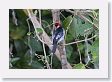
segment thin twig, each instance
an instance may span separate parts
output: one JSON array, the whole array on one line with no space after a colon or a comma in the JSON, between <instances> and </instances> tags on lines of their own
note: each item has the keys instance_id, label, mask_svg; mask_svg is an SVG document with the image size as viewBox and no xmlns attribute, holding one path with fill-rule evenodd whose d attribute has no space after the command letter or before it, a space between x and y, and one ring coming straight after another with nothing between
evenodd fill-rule
<instances>
[{"instance_id":1,"label":"thin twig","mask_svg":"<svg viewBox=\"0 0 112 82\"><path fill-rule=\"evenodd\" d=\"M50 26L54 24L52 23L50 24L46 21L41 19L41 22L44 22L49 25L45 26L46 27L50 27ZM39 20L39 18L36 19Z\"/></svg>"},{"instance_id":2,"label":"thin twig","mask_svg":"<svg viewBox=\"0 0 112 82\"><path fill-rule=\"evenodd\" d=\"M32 58L33 53L32 46L31 48L30 41L30 35L28 35L28 47L29 45L31 56L30 54L31 59L29 65L33 64L32 63L32 60L33 56ZM28 23L29 18L26 20L28 25L29 31L30 34L30 26L29 21Z\"/></svg>"},{"instance_id":3,"label":"thin twig","mask_svg":"<svg viewBox=\"0 0 112 82\"><path fill-rule=\"evenodd\" d=\"M63 18L66 19L66 18L60 11L60 16L61 14Z\"/></svg>"},{"instance_id":4,"label":"thin twig","mask_svg":"<svg viewBox=\"0 0 112 82\"><path fill-rule=\"evenodd\" d=\"M71 9L65 9L65 11L70 13L75 14L75 13L76 10L78 14L79 13L83 13L92 12L94 12L90 10L86 10L82 9L84 10L74 9L75 10L75 11L69 10Z\"/></svg>"},{"instance_id":5,"label":"thin twig","mask_svg":"<svg viewBox=\"0 0 112 82\"><path fill-rule=\"evenodd\" d=\"M78 43L86 41L84 40L86 39L83 40L78 41L65 44L63 45L69 45ZM90 40L98 36L96 35L95 35L92 37L87 39L88 40Z\"/></svg>"},{"instance_id":6,"label":"thin twig","mask_svg":"<svg viewBox=\"0 0 112 82\"><path fill-rule=\"evenodd\" d=\"M49 70L50 68L49 62L48 62L46 53L45 48L45 44L43 43L42 42L43 46L44 53L45 61L46 65ZM43 38L42 37L42 39L43 39Z\"/></svg>"},{"instance_id":7,"label":"thin twig","mask_svg":"<svg viewBox=\"0 0 112 82\"><path fill-rule=\"evenodd\" d=\"M44 53L45 61L46 65L49 70L50 68L50 67L49 63L47 59L45 48L45 44L43 43L42 42L43 46ZM42 28L41 17L41 10L39 8L39 17L40 25ZM42 36L42 40L43 42L43 38Z\"/></svg>"},{"instance_id":8,"label":"thin twig","mask_svg":"<svg viewBox=\"0 0 112 82\"><path fill-rule=\"evenodd\" d=\"M80 12L84 13L87 12L94 12L90 9L80 9L79 13Z\"/></svg>"},{"instance_id":9,"label":"thin twig","mask_svg":"<svg viewBox=\"0 0 112 82\"><path fill-rule=\"evenodd\" d=\"M67 29L65 34L65 38L66 40L66 36L71 24L74 18L73 17L67 27Z\"/></svg>"},{"instance_id":10,"label":"thin twig","mask_svg":"<svg viewBox=\"0 0 112 82\"><path fill-rule=\"evenodd\" d=\"M47 21L41 19L42 21L43 22L47 24L47 26L46 25L44 26L43 24L44 28L46 28L48 27L51 31L50 25L51 26Z\"/></svg>"},{"instance_id":11,"label":"thin twig","mask_svg":"<svg viewBox=\"0 0 112 82\"><path fill-rule=\"evenodd\" d=\"M73 14L74 16L75 12L68 9L65 9L65 11Z\"/></svg>"},{"instance_id":12,"label":"thin twig","mask_svg":"<svg viewBox=\"0 0 112 82\"><path fill-rule=\"evenodd\" d=\"M87 13L85 14L87 14L97 21L99 20L97 18L92 16L91 14Z\"/></svg>"}]
</instances>

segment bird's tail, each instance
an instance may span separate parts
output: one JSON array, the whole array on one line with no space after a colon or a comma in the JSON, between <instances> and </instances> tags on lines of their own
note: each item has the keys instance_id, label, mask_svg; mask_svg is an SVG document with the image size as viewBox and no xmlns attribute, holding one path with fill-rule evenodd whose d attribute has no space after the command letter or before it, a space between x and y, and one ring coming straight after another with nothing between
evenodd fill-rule
<instances>
[{"instance_id":1,"label":"bird's tail","mask_svg":"<svg viewBox=\"0 0 112 82\"><path fill-rule=\"evenodd\" d=\"M57 46L57 44L53 44L52 53L54 54L56 50Z\"/></svg>"}]
</instances>

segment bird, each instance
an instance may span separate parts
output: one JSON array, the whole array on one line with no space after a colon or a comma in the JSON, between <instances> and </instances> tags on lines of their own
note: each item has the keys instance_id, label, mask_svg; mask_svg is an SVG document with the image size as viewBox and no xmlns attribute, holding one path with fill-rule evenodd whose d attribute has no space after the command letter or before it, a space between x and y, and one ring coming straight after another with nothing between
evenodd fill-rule
<instances>
[{"instance_id":1,"label":"bird","mask_svg":"<svg viewBox=\"0 0 112 82\"><path fill-rule=\"evenodd\" d=\"M56 50L58 43L59 43L64 40L65 32L65 31L60 22L58 21L56 21L54 25L55 25L55 28L53 32L52 40L53 42L52 41L53 45L52 51L53 55L56 51Z\"/></svg>"}]
</instances>

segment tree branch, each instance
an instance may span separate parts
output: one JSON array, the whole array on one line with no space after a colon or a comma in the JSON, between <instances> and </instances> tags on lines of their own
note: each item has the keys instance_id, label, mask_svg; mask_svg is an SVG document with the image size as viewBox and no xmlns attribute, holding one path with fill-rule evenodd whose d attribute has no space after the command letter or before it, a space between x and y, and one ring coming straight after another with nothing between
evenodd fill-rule
<instances>
[{"instance_id":1,"label":"tree branch","mask_svg":"<svg viewBox=\"0 0 112 82\"><path fill-rule=\"evenodd\" d=\"M65 44L63 45L69 45L78 43L86 41L85 40L85 39L83 40L77 41ZM88 40L90 40L98 36L96 35L95 35L92 37L87 39Z\"/></svg>"},{"instance_id":2,"label":"tree branch","mask_svg":"<svg viewBox=\"0 0 112 82\"><path fill-rule=\"evenodd\" d=\"M31 59L29 63L30 66L32 64L32 60L33 56L32 58L33 53L32 46L31 48L30 41L30 35L28 35L28 45L30 49L30 52L31 56L30 54ZM29 21L29 18L26 20L28 25L29 30L28 33L30 33L30 29L31 31L30 26L28 19Z\"/></svg>"}]
</instances>

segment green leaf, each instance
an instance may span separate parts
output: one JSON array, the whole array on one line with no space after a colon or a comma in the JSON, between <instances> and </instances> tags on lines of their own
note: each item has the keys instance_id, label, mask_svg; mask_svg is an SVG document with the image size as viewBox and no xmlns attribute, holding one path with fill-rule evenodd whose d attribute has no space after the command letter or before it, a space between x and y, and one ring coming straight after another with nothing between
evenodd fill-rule
<instances>
[{"instance_id":1,"label":"green leaf","mask_svg":"<svg viewBox=\"0 0 112 82\"><path fill-rule=\"evenodd\" d=\"M63 22L63 26L66 30L67 28L68 27L71 20L73 19L72 16L68 16Z\"/></svg>"},{"instance_id":2,"label":"green leaf","mask_svg":"<svg viewBox=\"0 0 112 82\"><path fill-rule=\"evenodd\" d=\"M26 30L19 27L15 27L16 29L12 31L11 30L10 36L11 38L17 40L18 39L22 39L25 34L26 34Z\"/></svg>"},{"instance_id":3,"label":"green leaf","mask_svg":"<svg viewBox=\"0 0 112 82\"><path fill-rule=\"evenodd\" d=\"M69 60L72 54L73 49L72 46L68 45L67 47L66 45L66 55Z\"/></svg>"},{"instance_id":4,"label":"green leaf","mask_svg":"<svg viewBox=\"0 0 112 82\"><path fill-rule=\"evenodd\" d=\"M85 30L92 28L92 24L88 23L90 22L85 21L85 23L82 22L83 19L81 19L77 17L76 19L75 17L73 23L74 21L74 26L76 31L76 35L78 38L79 35L84 36Z\"/></svg>"},{"instance_id":5,"label":"green leaf","mask_svg":"<svg viewBox=\"0 0 112 82\"><path fill-rule=\"evenodd\" d=\"M94 61L97 57L98 59L99 53L99 39L97 39L93 44L91 48L92 56L93 54L93 59Z\"/></svg>"},{"instance_id":6,"label":"green leaf","mask_svg":"<svg viewBox=\"0 0 112 82\"><path fill-rule=\"evenodd\" d=\"M66 30L67 35L66 36L66 42L69 42L73 40L74 38L75 40L75 31L74 22L72 21L74 21L72 17L73 16L69 16L64 20L63 25Z\"/></svg>"},{"instance_id":7,"label":"green leaf","mask_svg":"<svg viewBox=\"0 0 112 82\"><path fill-rule=\"evenodd\" d=\"M33 51L34 52L39 51L43 51L43 48L40 41L35 38L31 37L30 39L30 43L29 43Z\"/></svg>"},{"instance_id":8,"label":"green leaf","mask_svg":"<svg viewBox=\"0 0 112 82\"><path fill-rule=\"evenodd\" d=\"M85 69L85 65L81 63L77 64L75 64L73 68L78 69Z\"/></svg>"},{"instance_id":9,"label":"green leaf","mask_svg":"<svg viewBox=\"0 0 112 82\"><path fill-rule=\"evenodd\" d=\"M93 43L90 47L89 45L89 50L91 50L92 58L92 59L94 62L95 68L99 68L99 38L97 38Z\"/></svg>"},{"instance_id":10,"label":"green leaf","mask_svg":"<svg viewBox=\"0 0 112 82\"><path fill-rule=\"evenodd\" d=\"M23 41L24 40L14 40L14 44L16 51L18 55L19 56L23 56L24 53L25 55L27 48L27 47Z\"/></svg>"},{"instance_id":11,"label":"green leaf","mask_svg":"<svg viewBox=\"0 0 112 82\"><path fill-rule=\"evenodd\" d=\"M31 61L31 56L33 60L34 55L33 54L33 52L32 54L30 49L28 49L25 54L24 57L27 63L30 63Z\"/></svg>"},{"instance_id":12,"label":"green leaf","mask_svg":"<svg viewBox=\"0 0 112 82\"><path fill-rule=\"evenodd\" d=\"M34 59L31 65L31 68L36 69L43 69L45 67L37 61L34 61Z\"/></svg>"},{"instance_id":13,"label":"green leaf","mask_svg":"<svg viewBox=\"0 0 112 82\"><path fill-rule=\"evenodd\" d=\"M24 9L15 9L16 15L18 18L18 20L21 26L23 23L23 25L27 25L26 19L28 18L27 14L22 10ZM28 28L27 26L26 28Z\"/></svg>"},{"instance_id":14,"label":"green leaf","mask_svg":"<svg viewBox=\"0 0 112 82\"><path fill-rule=\"evenodd\" d=\"M67 43L72 41L74 38L72 35L68 33L66 36L66 41Z\"/></svg>"}]
</instances>

